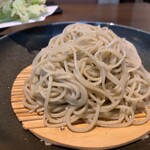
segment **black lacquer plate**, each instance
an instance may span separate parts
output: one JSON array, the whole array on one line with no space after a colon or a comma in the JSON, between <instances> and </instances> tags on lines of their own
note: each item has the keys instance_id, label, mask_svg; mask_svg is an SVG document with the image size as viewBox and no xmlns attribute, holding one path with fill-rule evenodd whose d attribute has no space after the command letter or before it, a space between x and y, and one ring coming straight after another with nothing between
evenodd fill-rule
<instances>
[{"instance_id":1,"label":"black lacquer plate","mask_svg":"<svg viewBox=\"0 0 150 150\"><path fill-rule=\"evenodd\" d=\"M49 39L54 36L62 32L65 26L73 22L66 22L64 23L54 23L43 26L33 28L21 31L4 37L0 39L0 150L59 150L68 149L66 148L60 147L52 145L53 146L47 146L37 138L28 131L24 130L21 125L14 113L12 109L10 101L11 91L12 84L19 72L27 66L31 64L33 59L41 48L47 46ZM135 45L142 60L143 64L148 71L150 71L150 33L135 29L110 23L94 22L83 22L88 23L95 25L107 26L115 32L119 36L124 37ZM119 148L116 149L120 150L150 150L150 137Z\"/></svg>"}]
</instances>

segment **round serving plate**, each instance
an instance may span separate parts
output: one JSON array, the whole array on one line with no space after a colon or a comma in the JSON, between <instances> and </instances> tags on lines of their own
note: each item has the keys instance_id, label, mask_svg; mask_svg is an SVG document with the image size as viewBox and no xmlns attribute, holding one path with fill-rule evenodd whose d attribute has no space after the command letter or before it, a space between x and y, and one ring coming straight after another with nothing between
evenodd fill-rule
<instances>
[{"instance_id":1,"label":"round serving plate","mask_svg":"<svg viewBox=\"0 0 150 150\"><path fill-rule=\"evenodd\" d=\"M67 149L67 148L56 146L55 145L47 146L37 138L33 134L27 130L23 129L21 124L18 120L15 114L11 105L11 90L14 82L18 74L25 68L31 64L34 58L40 49L48 45L48 43L50 38L62 32L63 29L69 24L75 22L66 22L62 23L54 23L42 26L32 28L15 33L4 37L0 39L0 80L1 78L0 85L0 149L10 150L28 150L26 149L46 150L50 149L59 150ZM83 22L88 23L93 25L97 25L106 26L114 31L119 37L124 37L135 45L145 67L150 72L150 65L149 67L150 61L149 57L150 55L150 48L149 44L150 38L150 34L146 32L136 29L123 26L117 25L111 23L93 22ZM117 148L122 150L133 149L148 149L150 148L149 142L149 138L135 142L134 142L125 146L119 145L123 147ZM134 131L130 133L131 135L135 132L141 131L141 129ZM137 138L138 140L141 136Z\"/></svg>"}]
</instances>

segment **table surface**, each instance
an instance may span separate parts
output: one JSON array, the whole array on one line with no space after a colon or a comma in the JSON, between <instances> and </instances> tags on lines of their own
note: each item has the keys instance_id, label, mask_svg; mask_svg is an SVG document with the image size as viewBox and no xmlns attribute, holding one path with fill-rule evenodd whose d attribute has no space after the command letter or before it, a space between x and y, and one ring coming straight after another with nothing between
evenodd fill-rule
<instances>
[{"instance_id":1,"label":"table surface","mask_svg":"<svg viewBox=\"0 0 150 150\"><path fill-rule=\"evenodd\" d=\"M136 28L150 32L150 14L149 16L150 8L150 4L148 3L121 3L119 4L61 4L60 7L63 11L63 13L61 14L57 14L50 16L45 19L45 21L28 24L21 25L9 28L6 29L0 32L0 35L4 35L8 34L24 29L32 27L50 23L52 22L56 22L75 21L91 21L108 22L112 22L116 24L126 25L127 26Z\"/></svg>"}]
</instances>

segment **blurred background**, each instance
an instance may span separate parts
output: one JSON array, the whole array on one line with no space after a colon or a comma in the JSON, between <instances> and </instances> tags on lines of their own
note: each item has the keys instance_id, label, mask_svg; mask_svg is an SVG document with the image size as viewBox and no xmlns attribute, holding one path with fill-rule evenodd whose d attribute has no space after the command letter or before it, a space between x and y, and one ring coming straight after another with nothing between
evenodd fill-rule
<instances>
[{"instance_id":1,"label":"blurred background","mask_svg":"<svg viewBox=\"0 0 150 150\"><path fill-rule=\"evenodd\" d=\"M71 3L96 3L100 4L115 3L119 3L132 2L132 3L135 2L150 2L150 0L52 0L58 4Z\"/></svg>"}]
</instances>

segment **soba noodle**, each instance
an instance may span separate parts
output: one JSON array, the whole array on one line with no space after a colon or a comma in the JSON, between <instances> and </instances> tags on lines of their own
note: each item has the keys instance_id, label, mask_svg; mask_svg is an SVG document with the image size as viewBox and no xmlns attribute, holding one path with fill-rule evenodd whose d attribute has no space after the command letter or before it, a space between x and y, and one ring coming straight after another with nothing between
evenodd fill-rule
<instances>
[{"instance_id":1,"label":"soba noodle","mask_svg":"<svg viewBox=\"0 0 150 150\"><path fill-rule=\"evenodd\" d=\"M43 121L45 126L50 127L62 127L66 126L71 130L75 132L87 132L97 126L104 127L123 127L131 125L138 125L146 123L150 118L150 112L147 105L150 97L150 74L144 68L141 62L141 60L134 46L130 42L123 38L118 37L115 33L106 27L95 26L77 23L69 25L64 29L62 33L52 38L47 47L41 50L32 63L32 72L30 78L25 82L24 89L24 93L25 97L24 102L24 106L30 109L31 112L35 111L39 113L43 114ZM77 124L85 124L87 125L81 128L74 126ZM143 117L139 119L137 114L144 113Z\"/></svg>"}]
</instances>

